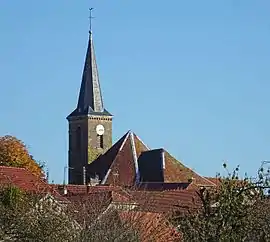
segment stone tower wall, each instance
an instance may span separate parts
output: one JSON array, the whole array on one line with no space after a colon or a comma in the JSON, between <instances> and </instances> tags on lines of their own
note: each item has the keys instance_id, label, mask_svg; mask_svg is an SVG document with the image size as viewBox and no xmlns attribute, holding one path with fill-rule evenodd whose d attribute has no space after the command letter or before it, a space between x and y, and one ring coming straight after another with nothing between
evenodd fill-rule
<instances>
[{"instance_id":1,"label":"stone tower wall","mask_svg":"<svg viewBox=\"0 0 270 242\"><path fill-rule=\"evenodd\" d=\"M102 116L93 116L87 117L75 118L69 121L69 158L68 162L69 166L69 184L83 184L83 167L93 160L96 156L88 156L89 152L89 148L94 154L101 154L111 147L112 143L112 117ZM97 124L101 124L104 126L103 145L104 143L103 149L99 148L98 146L96 128ZM78 137L78 128L80 128L80 137ZM80 142L80 145L77 143ZM80 138L80 140L77 139Z\"/></svg>"},{"instance_id":2,"label":"stone tower wall","mask_svg":"<svg viewBox=\"0 0 270 242\"><path fill-rule=\"evenodd\" d=\"M96 125L101 124L103 125L105 130L104 133L103 137L104 149L101 151L103 152L110 148L112 144L112 117L96 116L94 117L90 117L88 120L88 145L93 148L98 148L97 141Z\"/></svg>"}]
</instances>

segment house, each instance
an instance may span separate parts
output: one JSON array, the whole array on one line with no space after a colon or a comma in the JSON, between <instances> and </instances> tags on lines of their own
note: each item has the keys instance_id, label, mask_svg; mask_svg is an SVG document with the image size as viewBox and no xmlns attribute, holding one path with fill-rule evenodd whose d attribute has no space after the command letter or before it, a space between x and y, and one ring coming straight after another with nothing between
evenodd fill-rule
<instances>
[{"instance_id":1,"label":"house","mask_svg":"<svg viewBox=\"0 0 270 242\"><path fill-rule=\"evenodd\" d=\"M88 224L91 226L101 227L105 230L110 230L113 226L113 224L117 223L120 229L123 225L125 228L125 232L131 229L135 229L138 233L140 241L178 241L181 236L167 219L167 215L175 209L179 210L183 209L184 211L191 206L195 206L196 194L192 191L168 191L168 192L137 190L124 188L121 186L103 186L66 185L64 197L73 202L77 210L83 209L78 214L77 220L81 224ZM61 186L58 187L63 191Z\"/></svg>"}]
</instances>

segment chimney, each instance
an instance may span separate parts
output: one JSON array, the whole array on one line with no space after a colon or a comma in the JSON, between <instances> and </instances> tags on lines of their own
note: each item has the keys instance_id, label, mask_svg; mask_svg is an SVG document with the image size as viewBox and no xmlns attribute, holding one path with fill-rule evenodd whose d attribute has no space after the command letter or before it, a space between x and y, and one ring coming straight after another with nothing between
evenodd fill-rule
<instances>
[{"instance_id":1,"label":"chimney","mask_svg":"<svg viewBox=\"0 0 270 242\"><path fill-rule=\"evenodd\" d=\"M59 185L58 188L59 193L62 195L67 195L68 191L67 186L65 185Z\"/></svg>"},{"instance_id":2,"label":"chimney","mask_svg":"<svg viewBox=\"0 0 270 242\"><path fill-rule=\"evenodd\" d=\"M88 184L87 185L87 195L89 193L90 187L92 185Z\"/></svg>"},{"instance_id":3,"label":"chimney","mask_svg":"<svg viewBox=\"0 0 270 242\"><path fill-rule=\"evenodd\" d=\"M68 186L64 185L63 190L63 194L66 195L67 195L68 192L67 187Z\"/></svg>"}]
</instances>

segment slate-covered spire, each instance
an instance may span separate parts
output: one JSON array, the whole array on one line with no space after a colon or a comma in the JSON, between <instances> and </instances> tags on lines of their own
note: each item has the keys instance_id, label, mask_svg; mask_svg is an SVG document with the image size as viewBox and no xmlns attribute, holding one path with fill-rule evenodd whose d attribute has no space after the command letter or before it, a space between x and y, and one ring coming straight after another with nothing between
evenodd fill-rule
<instances>
[{"instance_id":1,"label":"slate-covered spire","mask_svg":"<svg viewBox=\"0 0 270 242\"><path fill-rule=\"evenodd\" d=\"M99 79L98 70L96 62L95 54L94 49L92 33L93 32L89 31L89 40L84 67L81 86L79 96L78 104L77 106L78 112L84 112L87 110L88 114L90 112L103 112L104 110L102 96Z\"/></svg>"},{"instance_id":2,"label":"slate-covered spire","mask_svg":"<svg viewBox=\"0 0 270 242\"><path fill-rule=\"evenodd\" d=\"M87 51L85 61L83 72L82 79L77 107L67 118L68 119L75 116L90 115L99 115L112 116L104 107L99 79L98 70L96 61L94 48L93 41L92 31L90 29L89 34L89 38Z\"/></svg>"}]
</instances>

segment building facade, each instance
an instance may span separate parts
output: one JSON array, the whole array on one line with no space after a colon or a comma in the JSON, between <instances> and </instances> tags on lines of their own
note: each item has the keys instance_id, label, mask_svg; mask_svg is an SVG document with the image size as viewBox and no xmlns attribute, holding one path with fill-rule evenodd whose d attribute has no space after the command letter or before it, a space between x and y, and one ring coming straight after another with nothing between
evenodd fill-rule
<instances>
[{"instance_id":1,"label":"building facade","mask_svg":"<svg viewBox=\"0 0 270 242\"><path fill-rule=\"evenodd\" d=\"M211 187L216 185L213 182L191 170L172 156L164 148L156 149L151 149L133 132L129 131L112 145L112 116L104 107L93 42L92 32L90 30L88 45L77 106L73 112L67 117L69 124L69 152L68 156L69 184L94 186L98 185L131 187L136 186L157 187L186 188L191 186L204 187Z\"/></svg>"}]
</instances>

